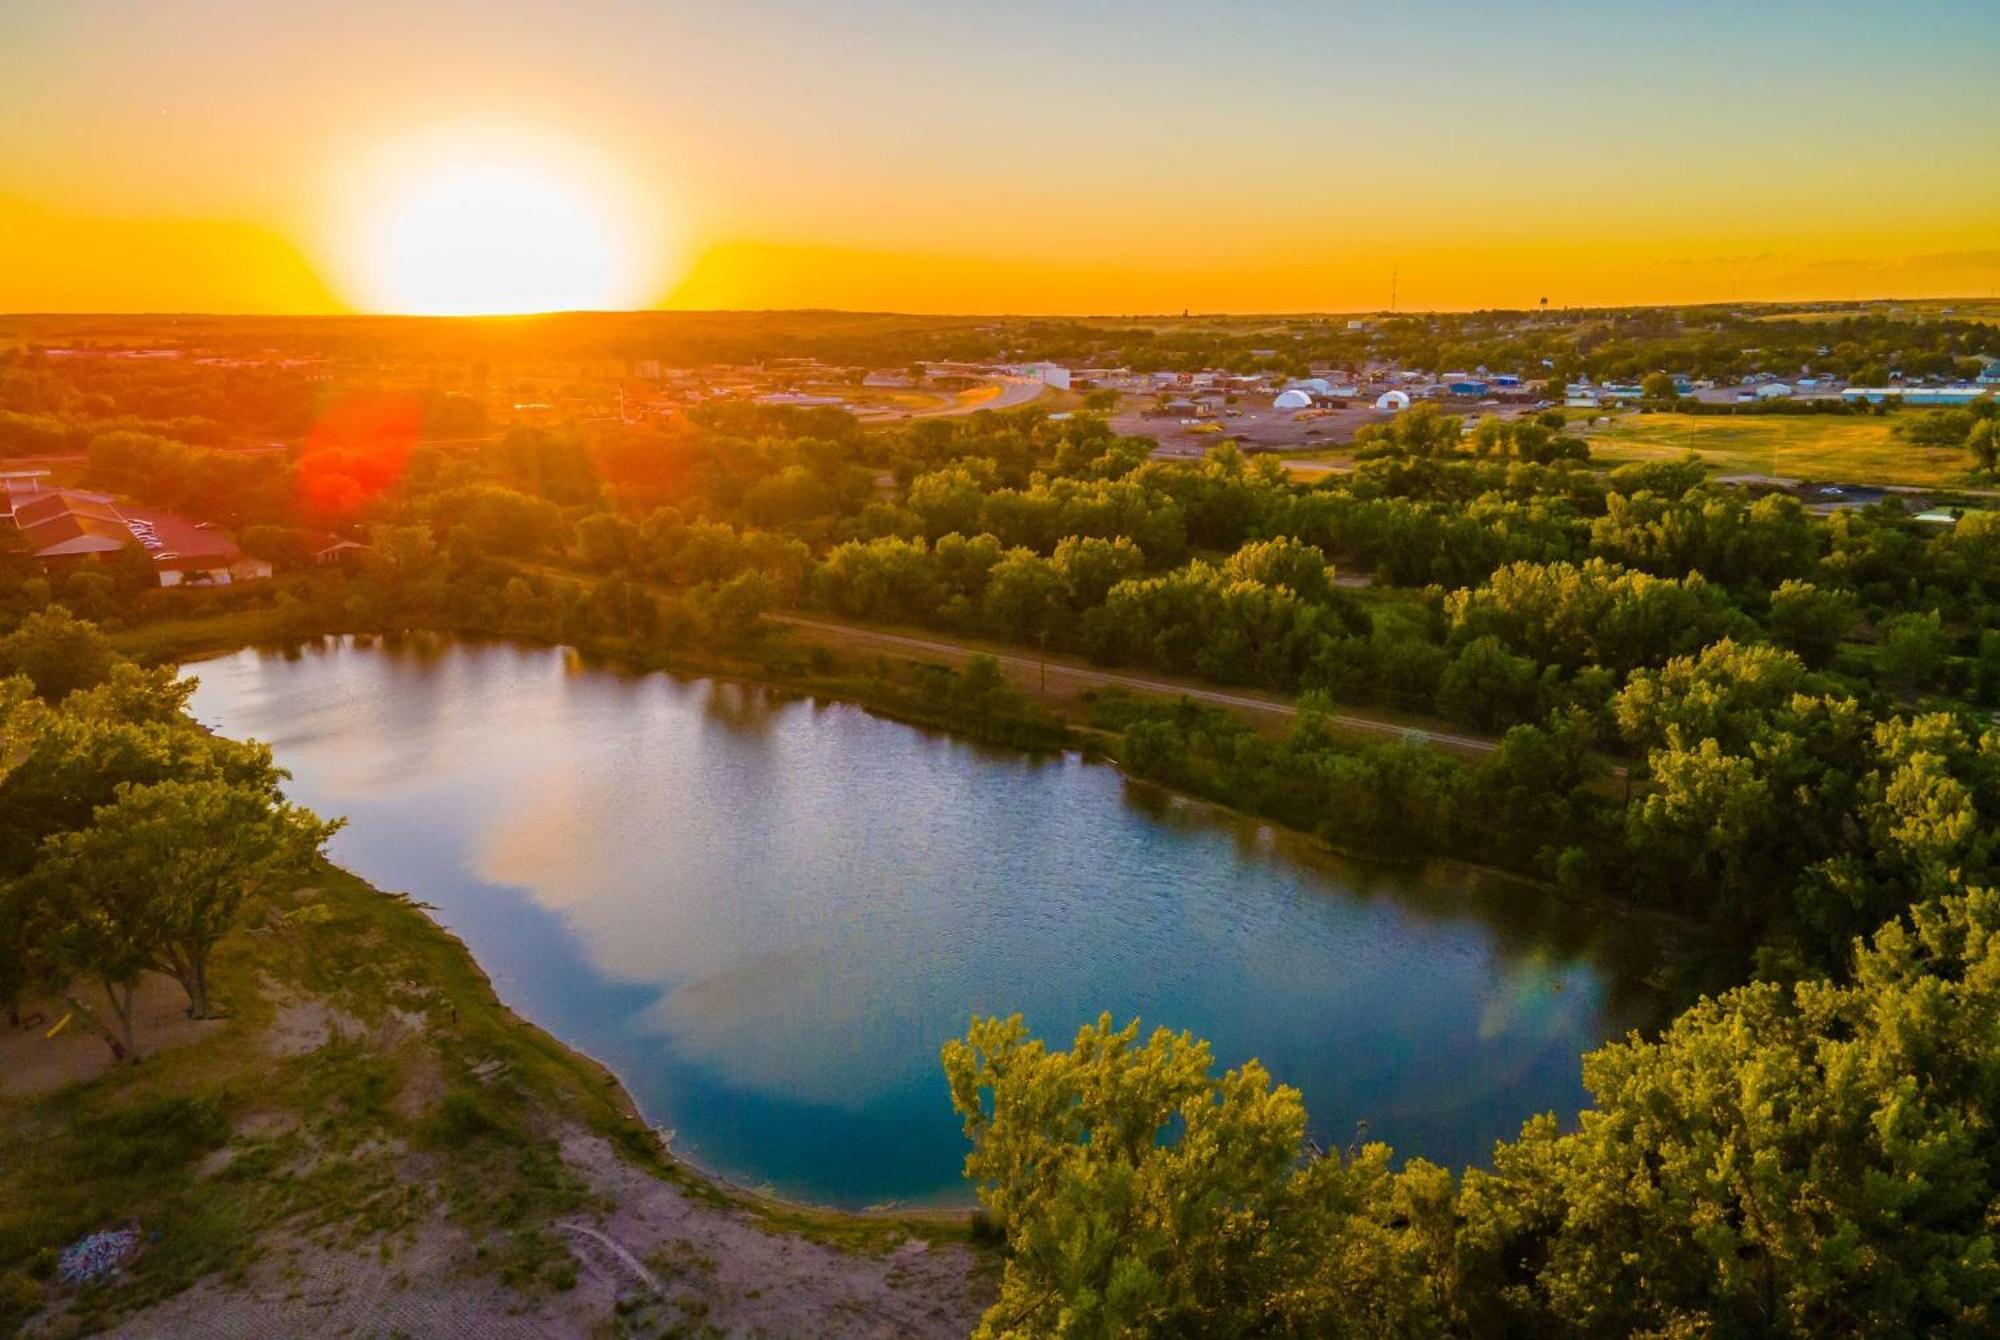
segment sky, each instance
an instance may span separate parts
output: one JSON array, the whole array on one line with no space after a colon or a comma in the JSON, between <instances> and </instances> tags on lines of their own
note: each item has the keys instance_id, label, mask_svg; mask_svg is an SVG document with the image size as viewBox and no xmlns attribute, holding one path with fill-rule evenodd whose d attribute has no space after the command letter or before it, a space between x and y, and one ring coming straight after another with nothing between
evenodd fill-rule
<instances>
[{"instance_id":1,"label":"sky","mask_svg":"<svg viewBox=\"0 0 2000 1340\"><path fill-rule=\"evenodd\" d=\"M1990 3L1352 4L1339 0L1013 0L1009 3L765 0L286 0L0 0L0 311L317 312L417 308L454 299L411 276L464 263L459 288L478 284L480 255L547 245L511 269L551 271L510 296L586 306L1107 314L1385 309L1440 309L1868 297L1989 296L2000 290L2000 17ZM498 174L502 187L465 196L481 222L413 221L422 201ZM543 233L509 233L507 202L543 191L564 201ZM609 259L545 254L590 245Z\"/></svg>"}]
</instances>

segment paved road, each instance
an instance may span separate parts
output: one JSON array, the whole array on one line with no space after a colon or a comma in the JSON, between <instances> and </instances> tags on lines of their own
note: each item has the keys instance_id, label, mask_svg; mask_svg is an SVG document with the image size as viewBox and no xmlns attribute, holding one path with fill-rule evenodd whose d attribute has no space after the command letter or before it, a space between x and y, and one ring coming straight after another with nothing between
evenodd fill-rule
<instances>
[{"instance_id":1,"label":"paved road","mask_svg":"<svg viewBox=\"0 0 2000 1340\"><path fill-rule=\"evenodd\" d=\"M1061 661L1047 661L1047 672L1089 685L1124 688L1169 697L1180 697L1237 710L1254 711L1289 717L1297 715L1297 707L1290 702L1187 685L1179 682L1080 667ZM986 651L956 643L894 634L826 620L772 612L764 618L791 626L835 634L847 640L953 657L986 654L1015 669L1036 672L1045 663L1034 657ZM1494 739L1441 731L1422 731L1423 736L1432 744L1474 753L1490 753L1498 746ZM1334 713L1327 719L1342 726L1396 738L1409 734L1412 728L1403 724L1360 716Z\"/></svg>"},{"instance_id":2,"label":"paved road","mask_svg":"<svg viewBox=\"0 0 2000 1340\"><path fill-rule=\"evenodd\" d=\"M1040 380L1018 377L1005 376L994 379L999 387L998 394L992 399L970 405L954 403L932 409L911 411L907 417L918 418L966 415L982 411L1012 409L1028 403L1040 397L1048 387Z\"/></svg>"}]
</instances>

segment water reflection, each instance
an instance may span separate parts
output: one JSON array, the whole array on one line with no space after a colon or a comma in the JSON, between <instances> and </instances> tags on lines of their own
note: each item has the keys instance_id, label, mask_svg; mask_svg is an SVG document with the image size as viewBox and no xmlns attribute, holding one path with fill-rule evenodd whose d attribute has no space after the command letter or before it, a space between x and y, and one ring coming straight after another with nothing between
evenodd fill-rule
<instances>
[{"instance_id":1,"label":"water reflection","mask_svg":"<svg viewBox=\"0 0 2000 1340\"><path fill-rule=\"evenodd\" d=\"M644 1108L698 1160L748 1182L838 1204L957 1196L962 1141L944 1096L936 1048L975 1012L1024 1012L1032 1026L1059 1040L1102 1009L1209 1036L1225 1064L1255 1056L1303 1092L1322 1137L1344 1142L1358 1120L1402 1150L1452 1162L1477 1159L1532 1112L1580 1105L1577 1053L1650 1017L1645 935L1523 887L1448 865L1418 870L1360 867L1283 831L1144 786L1072 756L1024 757L744 685L614 673L555 650L414 636L368 646L332 639L294 657L252 651L200 665L195 711L224 732L270 739L301 801L350 818L334 854L375 883L419 893L480 957L511 1005L619 1070Z\"/></svg>"}]
</instances>

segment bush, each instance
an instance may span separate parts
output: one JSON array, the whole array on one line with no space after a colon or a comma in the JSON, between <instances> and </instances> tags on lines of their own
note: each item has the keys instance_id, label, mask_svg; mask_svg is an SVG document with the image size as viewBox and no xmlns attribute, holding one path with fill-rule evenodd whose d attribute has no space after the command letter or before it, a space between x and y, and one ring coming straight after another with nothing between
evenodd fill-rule
<instances>
[{"instance_id":1,"label":"bush","mask_svg":"<svg viewBox=\"0 0 2000 1340\"><path fill-rule=\"evenodd\" d=\"M482 1137L511 1134L511 1126L490 1108L481 1094L462 1088L447 1092L434 1113L424 1120L421 1133L424 1140L435 1147L460 1148Z\"/></svg>"},{"instance_id":2,"label":"bush","mask_svg":"<svg viewBox=\"0 0 2000 1340\"><path fill-rule=\"evenodd\" d=\"M228 1139L229 1125L217 1098L167 1097L144 1102L78 1122L81 1170L87 1175L123 1175L174 1171L204 1153L222 1146Z\"/></svg>"},{"instance_id":3,"label":"bush","mask_svg":"<svg viewBox=\"0 0 2000 1340\"><path fill-rule=\"evenodd\" d=\"M27 1321L43 1309L43 1289L32 1280L19 1274L0 1275L0 1334L12 1335L18 1332Z\"/></svg>"}]
</instances>

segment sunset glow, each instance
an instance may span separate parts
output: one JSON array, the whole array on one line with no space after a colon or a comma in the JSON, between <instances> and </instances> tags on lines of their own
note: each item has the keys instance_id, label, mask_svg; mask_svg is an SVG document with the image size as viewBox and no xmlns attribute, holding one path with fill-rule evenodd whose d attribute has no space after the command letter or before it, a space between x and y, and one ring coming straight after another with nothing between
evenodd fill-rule
<instances>
[{"instance_id":1,"label":"sunset glow","mask_svg":"<svg viewBox=\"0 0 2000 1340\"><path fill-rule=\"evenodd\" d=\"M1508 18L1462 3L1396 6L1256 0L1229 7L928 4L864 0L833 15L797 0L650 5L499 0L479 8L370 0L306 10L223 0L146 7L81 1L0 7L0 311L154 310L499 312L602 306L1099 313L1429 309L1991 294L2000 284L2000 180L1981 130L2000 118L2000 37L1988 6L1943 0L1907 7L1781 3L1744 9L1559 5Z\"/></svg>"},{"instance_id":2,"label":"sunset glow","mask_svg":"<svg viewBox=\"0 0 2000 1340\"><path fill-rule=\"evenodd\" d=\"M444 131L393 143L353 175L334 246L348 257L348 299L355 308L435 315L487 315L645 306L651 298L648 270L663 261L664 239L643 235L634 206L616 199L604 180L610 172L574 145L516 140L503 133L470 134Z\"/></svg>"}]
</instances>

